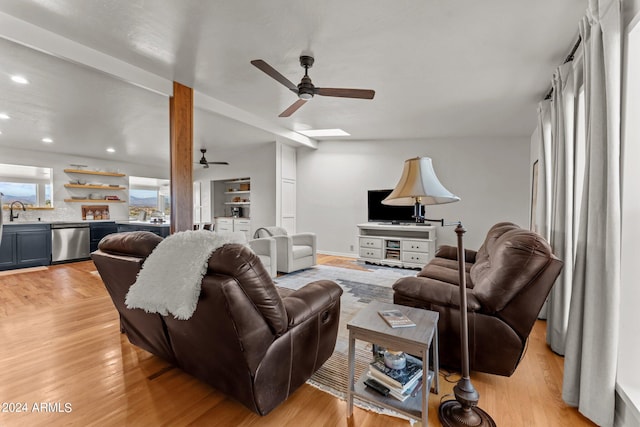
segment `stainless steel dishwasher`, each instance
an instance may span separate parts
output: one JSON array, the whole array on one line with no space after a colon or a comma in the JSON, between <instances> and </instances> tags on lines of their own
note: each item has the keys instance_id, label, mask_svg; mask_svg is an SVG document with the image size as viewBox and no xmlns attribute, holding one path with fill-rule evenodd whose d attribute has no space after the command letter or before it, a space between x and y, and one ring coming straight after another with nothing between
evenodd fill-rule
<instances>
[{"instance_id":1,"label":"stainless steel dishwasher","mask_svg":"<svg viewBox=\"0 0 640 427\"><path fill-rule=\"evenodd\" d=\"M88 223L76 222L51 222L52 244L52 263L61 262L79 259L86 259L90 257L90 229Z\"/></svg>"}]
</instances>

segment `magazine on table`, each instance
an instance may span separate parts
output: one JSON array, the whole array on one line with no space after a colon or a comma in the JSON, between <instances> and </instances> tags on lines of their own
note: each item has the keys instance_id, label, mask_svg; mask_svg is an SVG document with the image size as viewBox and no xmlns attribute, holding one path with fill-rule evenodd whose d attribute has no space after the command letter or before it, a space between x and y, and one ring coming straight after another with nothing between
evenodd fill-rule
<instances>
[{"instance_id":1,"label":"magazine on table","mask_svg":"<svg viewBox=\"0 0 640 427\"><path fill-rule=\"evenodd\" d=\"M381 310L377 313L384 319L391 328L413 327L417 325L404 314L399 310L394 309L390 310Z\"/></svg>"}]
</instances>

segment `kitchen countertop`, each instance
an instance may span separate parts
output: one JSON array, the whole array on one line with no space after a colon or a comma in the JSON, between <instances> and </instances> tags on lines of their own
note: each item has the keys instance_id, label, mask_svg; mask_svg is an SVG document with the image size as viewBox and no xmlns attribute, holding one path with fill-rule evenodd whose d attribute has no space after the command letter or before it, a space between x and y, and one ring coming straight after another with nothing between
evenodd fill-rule
<instances>
[{"instance_id":1,"label":"kitchen countertop","mask_svg":"<svg viewBox=\"0 0 640 427\"><path fill-rule=\"evenodd\" d=\"M170 227L170 222L156 223L151 222L149 221L127 220L124 220L120 221L116 221L117 224L123 224L140 225L158 227Z\"/></svg>"},{"instance_id":2,"label":"kitchen countertop","mask_svg":"<svg viewBox=\"0 0 640 427\"><path fill-rule=\"evenodd\" d=\"M25 225L46 225L66 223L85 223L89 224L94 223L109 223L122 224L141 225L155 227L170 227L170 222L154 223L149 221L127 220L94 220L88 221L84 220L68 221L14 221L13 222L5 221L3 225L7 227Z\"/></svg>"},{"instance_id":3,"label":"kitchen countertop","mask_svg":"<svg viewBox=\"0 0 640 427\"><path fill-rule=\"evenodd\" d=\"M8 221L3 223L3 226L7 227L8 226L29 225L35 225L42 224L49 225L52 223L48 221L18 221L8 222Z\"/></svg>"},{"instance_id":4,"label":"kitchen countertop","mask_svg":"<svg viewBox=\"0 0 640 427\"><path fill-rule=\"evenodd\" d=\"M20 220L11 222L7 221L3 223L4 226L33 225L43 224L44 225L58 224L69 223L88 223L86 224L95 223L101 223L110 222L114 223L118 221L112 220L96 220L92 221L80 220L72 220L64 221L66 220L44 221L18 221Z\"/></svg>"}]
</instances>

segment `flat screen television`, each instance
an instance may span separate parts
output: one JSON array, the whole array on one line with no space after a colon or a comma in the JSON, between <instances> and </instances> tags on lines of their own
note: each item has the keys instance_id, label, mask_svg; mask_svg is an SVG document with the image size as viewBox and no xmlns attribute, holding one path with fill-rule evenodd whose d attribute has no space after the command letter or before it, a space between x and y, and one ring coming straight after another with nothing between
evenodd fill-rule
<instances>
[{"instance_id":1,"label":"flat screen television","mask_svg":"<svg viewBox=\"0 0 640 427\"><path fill-rule=\"evenodd\" d=\"M398 224L401 223L412 223L416 221L412 217L414 213L414 206L395 206L385 205L381 203L392 191L391 189L385 189L383 190L368 190L368 222L378 222Z\"/></svg>"}]
</instances>

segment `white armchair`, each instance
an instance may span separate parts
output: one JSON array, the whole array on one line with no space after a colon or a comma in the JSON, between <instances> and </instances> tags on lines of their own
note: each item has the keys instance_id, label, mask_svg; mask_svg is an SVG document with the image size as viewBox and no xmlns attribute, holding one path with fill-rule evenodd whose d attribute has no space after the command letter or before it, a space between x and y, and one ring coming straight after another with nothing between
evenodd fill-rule
<instances>
[{"instance_id":1,"label":"white armchair","mask_svg":"<svg viewBox=\"0 0 640 427\"><path fill-rule=\"evenodd\" d=\"M289 235L285 229L281 227L264 227L257 230L254 237L270 237L275 239L277 256L277 271L287 273L315 266L317 257L316 252L316 237L315 233L301 233Z\"/></svg>"},{"instance_id":2,"label":"white armchair","mask_svg":"<svg viewBox=\"0 0 640 427\"><path fill-rule=\"evenodd\" d=\"M248 243L251 249L256 253L267 271L269 272L271 277L274 278L277 276L277 252L275 239L267 237L265 238L259 238L251 240Z\"/></svg>"}]
</instances>

